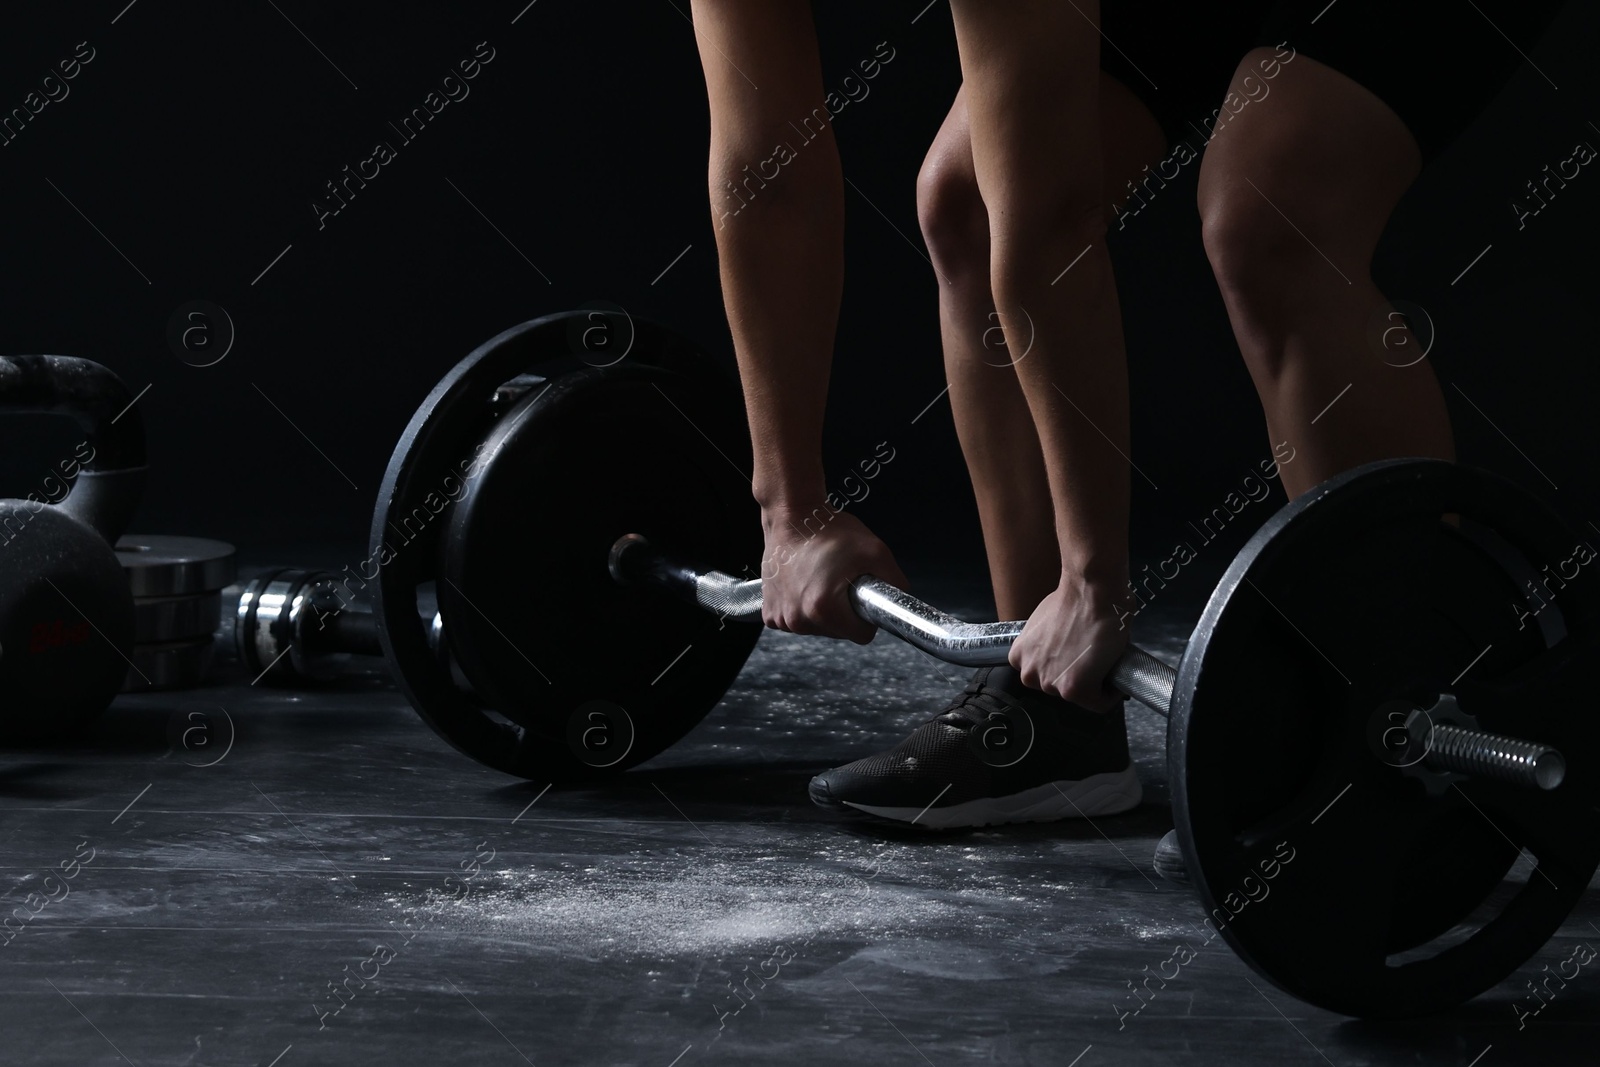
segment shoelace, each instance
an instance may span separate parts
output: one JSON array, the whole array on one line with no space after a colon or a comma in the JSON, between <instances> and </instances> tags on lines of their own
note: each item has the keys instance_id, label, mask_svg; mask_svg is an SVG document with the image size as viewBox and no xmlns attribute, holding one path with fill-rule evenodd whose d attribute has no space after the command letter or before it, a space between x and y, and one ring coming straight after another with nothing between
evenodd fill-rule
<instances>
[{"instance_id":1,"label":"shoelace","mask_svg":"<svg viewBox=\"0 0 1600 1067\"><path fill-rule=\"evenodd\" d=\"M1008 714L1012 710L1010 705L990 690L986 688L974 692L970 690L964 692L948 707L931 720L969 730L987 721L991 716Z\"/></svg>"}]
</instances>

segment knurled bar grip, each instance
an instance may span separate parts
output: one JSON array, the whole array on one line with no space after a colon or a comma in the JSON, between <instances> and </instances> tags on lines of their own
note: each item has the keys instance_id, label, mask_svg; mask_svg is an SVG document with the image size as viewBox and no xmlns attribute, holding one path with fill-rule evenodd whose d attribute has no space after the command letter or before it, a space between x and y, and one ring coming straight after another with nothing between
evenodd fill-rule
<instances>
[{"instance_id":1,"label":"knurled bar grip","mask_svg":"<svg viewBox=\"0 0 1600 1067\"><path fill-rule=\"evenodd\" d=\"M945 662L972 667L1005 665L1024 622L969 623L941 611L881 580L866 575L852 584L851 606L865 620ZM1434 770L1482 776L1533 788L1553 789L1563 780L1565 763L1559 751L1551 747L1466 728L1440 724L1434 728L1434 742L1423 761ZM662 556L644 538L629 534L618 541L611 551L610 570L618 582L642 580L658 584L725 618L760 622L762 605L762 580L742 580L718 571L700 571ZM1143 703L1164 716L1168 716L1178 674L1173 667L1131 644L1113 667L1107 679L1112 689Z\"/></svg>"}]
</instances>

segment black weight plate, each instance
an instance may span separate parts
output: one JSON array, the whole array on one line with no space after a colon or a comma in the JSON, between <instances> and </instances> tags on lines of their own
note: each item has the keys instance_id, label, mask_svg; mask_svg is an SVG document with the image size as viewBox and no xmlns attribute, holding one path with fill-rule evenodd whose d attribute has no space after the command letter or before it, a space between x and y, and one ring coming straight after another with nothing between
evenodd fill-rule
<instances>
[{"instance_id":1,"label":"black weight plate","mask_svg":"<svg viewBox=\"0 0 1600 1067\"><path fill-rule=\"evenodd\" d=\"M733 572L759 561L747 517L750 483L710 441L737 436L739 408L682 375L652 367L622 366L567 374L503 418L487 436L489 461L453 511L439 597L452 650L474 689L497 710L560 750L578 746L577 758L589 767L623 769L649 758L682 737L719 701L759 637L759 627L727 621L649 588L618 585L606 567L611 546L626 533L637 533L705 565Z\"/></svg>"},{"instance_id":2,"label":"black weight plate","mask_svg":"<svg viewBox=\"0 0 1600 1067\"><path fill-rule=\"evenodd\" d=\"M1600 600L1592 567L1567 584L1556 599L1566 634L1554 643L1519 615L1528 598L1476 530L1489 530L1533 569L1570 567L1578 539L1542 503L1501 479L1435 460L1378 463L1332 480L1285 507L1246 545L1216 590L1184 655L1169 726L1169 764L1180 843L1210 919L1245 960L1284 990L1321 1007L1362 1017L1405 1017L1446 1009L1490 988L1538 951L1570 911L1600 862L1594 755L1600 743L1594 719L1578 712L1583 689L1576 664L1595 647ZM1568 758L1568 780L1555 791L1541 792L1474 778L1431 794L1372 743L1374 717L1395 702L1426 707L1451 692L1484 729L1557 745ZM1520 848L1534 854L1539 868L1506 908L1466 939L1428 943L1480 906ZM1449 513L1464 516L1460 531L1440 519Z\"/></svg>"},{"instance_id":3,"label":"black weight plate","mask_svg":"<svg viewBox=\"0 0 1600 1067\"><path fill-rule=\"evenodd\" d=\"M190 595L220 590L233 581L236 573L234 548L231 544L207 539L181 536L127 534L117 540L116 549L133 595L139 597Z\"/></svg>"},{"instance_id":4,"label":"black weight plate","mask_svg":"<svg viewBox=\"0 0 1600 1067\"><path fill-rule=\"evenodd\" d=\"M66 736L102 712L118 691L129 663L125 655L133 644L133 602L112 546L86 525L50 507L0 501L0 525L5 529L0 598L0 743L26 743Z\"/></svg>"},{"instance_id":5,"label":"black weight plate","mask_svg":"<svg viewBox=\"0 0 1600 1067\"><path fill-rule=\"evenodd\" d=\"M627 373L637 366L668 369L693 381L704 395L726 398L716 406L724 413L707 427L732 460L748 466L748 444L742 433L729 433L740 412L738 393L701 352L673 332L649 322L614 323L615 315L600 315L599 324L628 342L621 357L609 352L599 360L593 350L596 313L571 312L539 318L506 331L475 349L440 381L418 410L397 445L380 488L370 541L372 556L357 569L375 584L375 613L383 646L400 686L421 716L446 740L471 757L510 774L551 779L595 771L576 756L585 747L532 732L458 688L446 664L428 648L428 627L418 612L418 594L433 583L443 586L441 545L453 503L484 467L486 433L511 408L525 412L545 386L569 374L604 369ZM547 573L572 566L572 560L512 557L501 561L503 580L529 590L528 602ZM744 514L730 522L730 528L758 531L757 517L746 486ZM558 522L583 501L551 501L544 522ZM544 604L539 609L557 613L568 606ZM602 642L616 635L600 632L594 640Z\"/></svg>"}]
</instances>

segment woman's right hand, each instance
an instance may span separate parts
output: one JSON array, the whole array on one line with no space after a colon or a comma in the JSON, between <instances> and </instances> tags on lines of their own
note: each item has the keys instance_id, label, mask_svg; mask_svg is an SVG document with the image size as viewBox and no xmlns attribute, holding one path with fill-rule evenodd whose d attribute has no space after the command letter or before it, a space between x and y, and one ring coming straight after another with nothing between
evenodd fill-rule
<instances>
[{"instance_id":1,"label":"woman's right hand","mask_svg":"<svg viewBox=\"0 0 1600 1067\"><path fill-rule=\"evenodd\" d=\"M822 507L810 512L781 508L763 509L765 548L762 565L763 622L769 627L799 634L812 634L848 639L860 644L870 643L877 629L854 612L847 593L854 580L866 574L904 589L908 583L888 547L854 516Z\"/></svg>"}]
</instances>

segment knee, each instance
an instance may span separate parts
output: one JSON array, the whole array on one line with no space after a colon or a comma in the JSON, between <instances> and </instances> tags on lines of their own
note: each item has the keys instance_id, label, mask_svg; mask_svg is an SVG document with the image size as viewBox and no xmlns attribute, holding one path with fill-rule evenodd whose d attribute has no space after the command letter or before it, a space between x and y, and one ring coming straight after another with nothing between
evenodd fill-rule
<instances>
[{"instance_id":1,"label":"knee","mask_svg":"<svg viewBox=\"0 0 1600 1067\"><path fill-rule=\"evenodd\" d=\"M1203 245L1219 287L1231 306L1240 301L1247 305L1257 304L1275 284L1274 265L1282 262L1288 250L1284 241L1285 233L1293 234L1286 222L1258 197L1254 204L1235 192L1223 196L1201 197L1200 208ZM1246 188L1245 196L1256 196L1253 190Z\"/></svg>"},{"instance_id":2,"label":"knee","mask_svg":"<svg viewBox=\"0 0 1600 1067\"><path fill-rule=\"evenodd\" d=\"M1246 365L1258 381L1278 381L1289 371L1290 354L1287 338L1293 330L1299 302L1307 297L1305 290L1312 284L1343 283L1322 263L1327 279L1310 277L1301 250L1311 252L1304 239L1247 184L1242 193L1201 200L1202 237L1204 248L1229 314Z\"/></svg>"},{"instance_id":3,"label":"knee","mask_svg":"<svg viewBox=\"0 0 1600 1067\"><path fill-rule=\"evenodd\" d=\"M1085 198L1044 194L1039 196L1013 196L995 211L992 280L995 301L1001 308L1014 308L1051 295L1073 291L1093 299L1111 285L1110 262L1103 254L1107 229L1105 205ZM1072 274L1070 284L1056 287L1070 267ZM1087 254L1097 248L1100 254Z\"/></svg>"},{"instance_id":4,"label":"knee","mask_svg":"<svg viewBox=\"0 0 1600 1067\"><path fill-rule=\"evenodd\" d=\"M918 174L916 196L919 225L932 258L940 273L949 279L987 276L989 253L988 214L971 167L949 157L930 154Z\"/></svg>"},{"instance_id":5,"label":"knee","mask_svg":"<svg viewBox=\"0 0 1600 1067\"><path fill-rule=\"evenodd\" d=\"M1202 185L1199 198L1203 245L1219 287L1231 313L1268 327L1277 319L1292 315L1296 307L1351 285L1359 266L1347 242L1318 208L1314 198L1275 196L1272 202L1247 183L1219 190Z\"/></svg>"}]
</instances>

